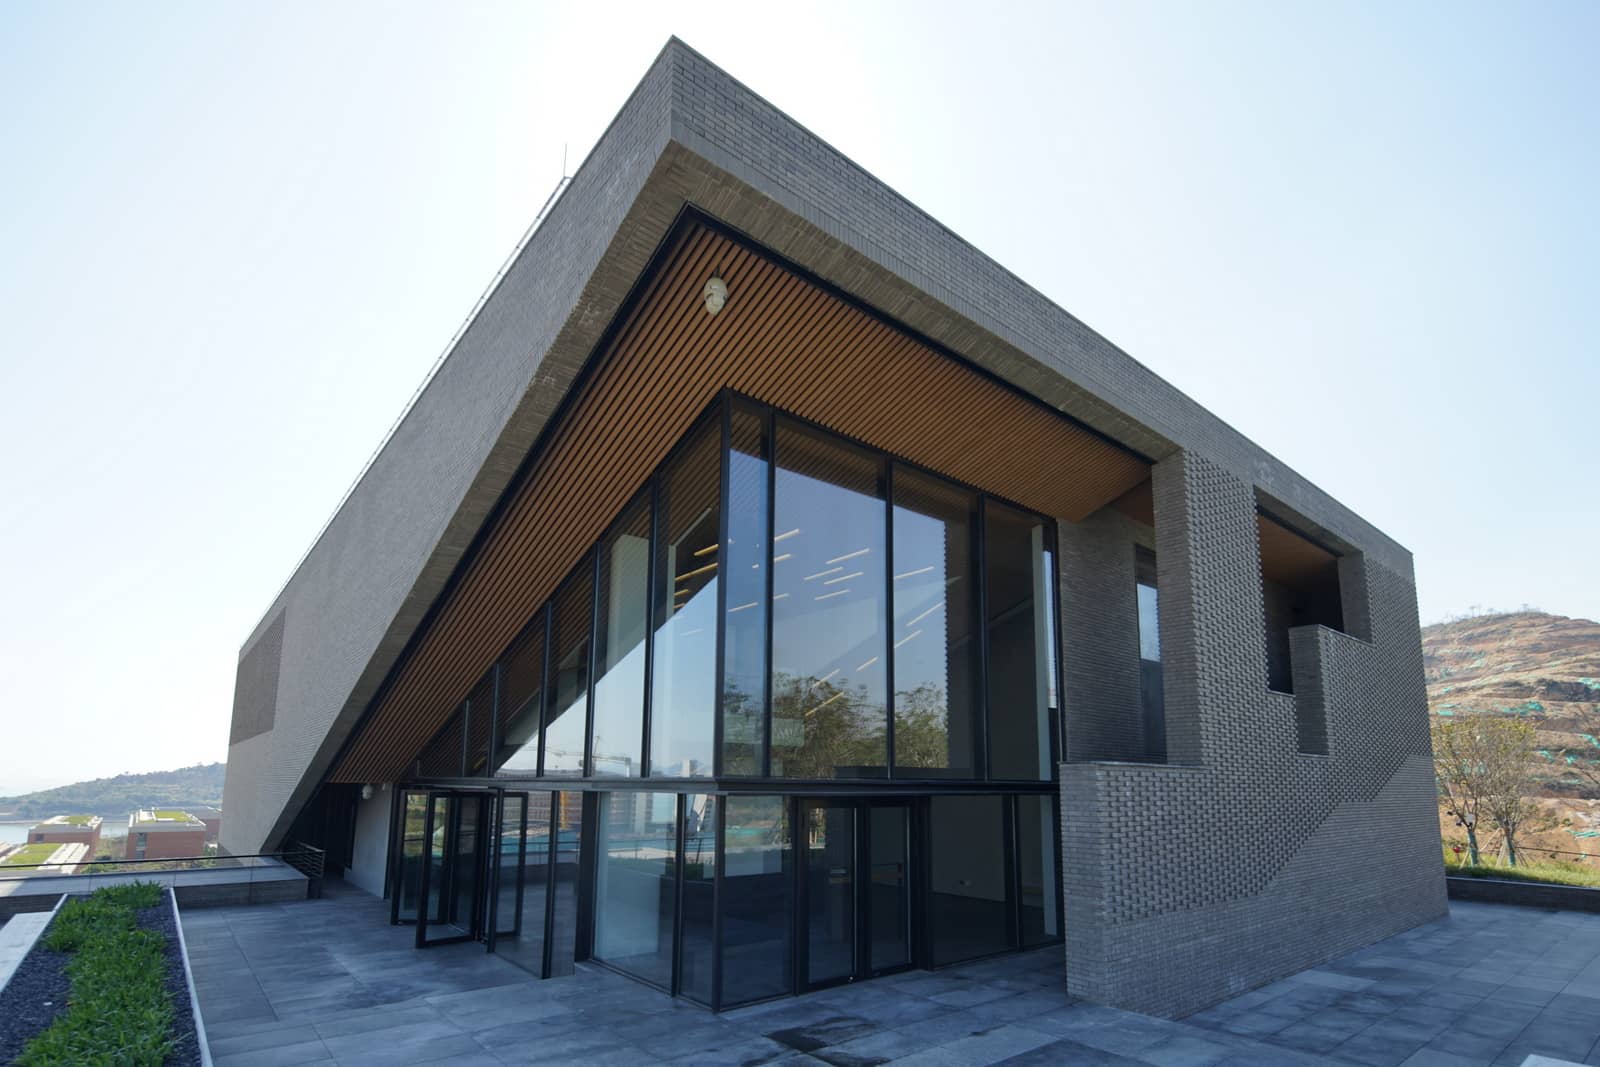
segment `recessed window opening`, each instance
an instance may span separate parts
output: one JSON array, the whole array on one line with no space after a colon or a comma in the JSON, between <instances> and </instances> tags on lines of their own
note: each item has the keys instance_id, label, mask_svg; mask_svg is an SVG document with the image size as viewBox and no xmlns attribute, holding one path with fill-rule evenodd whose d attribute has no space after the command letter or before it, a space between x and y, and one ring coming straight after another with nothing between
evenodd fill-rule
<instances>
[{"instance_id":1,"label":"recessed window opening","mask_svg":"<svg viewBox=\"0 0 1600 1067\"><path fill-rule=\"evenodd\" d=\"M1339 556L1261 513L1258 522L1264 601L1264 620L1269 689L1290 694L1294 689L1289 631L1300 626L1319 625L1343 632L1344 624L1339 577Z\"/></svg>"}]
</instances>

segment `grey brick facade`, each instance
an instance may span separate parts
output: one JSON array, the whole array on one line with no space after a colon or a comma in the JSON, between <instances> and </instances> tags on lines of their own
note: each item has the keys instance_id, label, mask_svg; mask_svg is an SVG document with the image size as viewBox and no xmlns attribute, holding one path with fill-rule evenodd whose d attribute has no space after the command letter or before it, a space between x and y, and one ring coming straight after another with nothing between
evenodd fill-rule
<instances>
[{"instance_id":1,"label":"grey brick facade","mask_svg":"<svg viewBox=\"0 0 1600 1067\"><path fill-rule=\"evenodd\" d=\"M525 455L534 447L658 244L687 205L723 221L871 307L1154 461L1155 527L1108 509L1060 531L1066 747L1061 782L1067 976L1075 994L1120 1007L1176 1016L1443 913L1444 906L1411 556L1405 550L676 40L663 52L243 647L225 799L224 846L235 853L278 847L411 640ZM1263 637L1264 597L1255 523L1257 506L1269 506L1338 551L1346 634L1311 626L1290 633L1296 695L1269 692ZM1156 550L1161 594L1166 763L1144 763L1161 747L1143 734L1133 582L1135 546Z\"/></svg>"}]
</instances>

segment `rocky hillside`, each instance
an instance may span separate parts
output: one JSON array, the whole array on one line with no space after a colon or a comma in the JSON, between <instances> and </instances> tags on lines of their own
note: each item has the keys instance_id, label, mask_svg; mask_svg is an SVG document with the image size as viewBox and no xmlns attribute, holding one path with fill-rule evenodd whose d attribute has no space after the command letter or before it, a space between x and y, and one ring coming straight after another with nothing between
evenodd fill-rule
<instances>
[{"instance_id":1,"label":"rocky hillside","mask_svg":"<svg viewBox=\"0 0 1600 1067\"><path fill-rule=\"evenodd\" d=\"M1568 823L1562 829L1539 835L1538 845L1600 854L1600 789L1575 772L1582 768L1600 772L1600 656L1600 623L1532 611L1478 616L1425 627L1422 633L1429 705L1434 715L1451 716L1479 713L1524 716L1540 731L1539 794L1548 799L1554 814Z\"/></svg>"}]
</instances>

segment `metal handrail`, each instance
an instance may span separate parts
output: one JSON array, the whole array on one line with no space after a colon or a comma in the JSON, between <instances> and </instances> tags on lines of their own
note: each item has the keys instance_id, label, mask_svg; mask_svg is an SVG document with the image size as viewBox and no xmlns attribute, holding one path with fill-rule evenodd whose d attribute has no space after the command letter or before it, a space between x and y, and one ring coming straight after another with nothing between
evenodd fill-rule
<instances>
[{"instance_id":1,"label":"metal handrail","mask_svg":"<svg viewBox=\"0 0 1600 1067\"><path fill-rule=\"evenodd\" d=\"M226 869L231 866L254 867L260 864L233 863L229 861L272 859L300 869L285 857L296 854L297 849L283 852L250 854L219 854L203 856L161 857L134 859L85 860L74 862L21 864L0 864L0 880L5 880L7 872L35 870L42 868L72 868L51 872L52 877L91 876L95 871L82 871L81 868L110 867L125 867L141 865L202 863L209 867ZM204 867L170 867L165 870L182 870L205 869ZM135 871L117 871L108 873L140 873ZM321 875L320 854L317 874ZM163 870L157 867L151 874ZM30 875L18 875L14 877L27 877Z\"/></svg>"}]
</instances>

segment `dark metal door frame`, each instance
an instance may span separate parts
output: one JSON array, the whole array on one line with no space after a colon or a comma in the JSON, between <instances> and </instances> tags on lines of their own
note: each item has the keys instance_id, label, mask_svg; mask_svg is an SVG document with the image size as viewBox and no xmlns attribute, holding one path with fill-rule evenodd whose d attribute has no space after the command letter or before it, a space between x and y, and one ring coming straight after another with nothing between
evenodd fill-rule
<instances>
[{"instance_id":1,"label":"dark metal door frame","mask_svg":"<svg viewBox=\"0 0 1600 1067\"><path fill-rule=\"evenodd\" d=\"M910 798L798 797L797 802L795 883L794 988L798 994L896 973L919 967L924 956L922 941L921 895L918 889L922 836L918 831L918 805ZM809 978L810 916L809 888L811 853L809 842L809 811L829 807L850 810L853 833L852 851L853 965L850 975L814 982ZM896 806L905 812L907 861L903 876L906 907L909 919L906 963L874 969L871 958L871 809Z\"/></svg>"},{"instance_id":2,"label":"dark metal door frame","mask_svg":"<svg viewBox=\"0 0 1600 1067\"><path fill-rule=\"evenodd\" d=\"M475 940L481 937L485 914L483 889L484 883L486 813L488 804L498 791L480 790L429 790L424 825L424 860L420 870L415 945L419 948ZM441 869L440 902L448 907L454 899L459 861L459 841L463 819L463 809L472 804L476 822L474 851L469 861L477 884L465 924L431 920L428 908L432 877L434 832L437 803L442 799L450 802L445 815ZM454 927L461 932L452 935L429 937L429 925Z\"/></svg>"},{"instance_id":3,"label":"dark metal door frame","mask_svg":"<svg viewBox=\"0 0 1600 1067\"><path fill-rule=\"evenodd\" d=\"M521 936L526 864L526 842L530 793L522 791L506 791L496 789L493 795L490 819L492 826L489 846L485 850L490 871L487 880L487 919L483 938L488 952L494 952L499 935ZM520 804L520 816L518 821L515 880L515 908L511 929L500 930L499 907L504 866L505 804L514 799Z\"/></svg>"}]
</instances>

